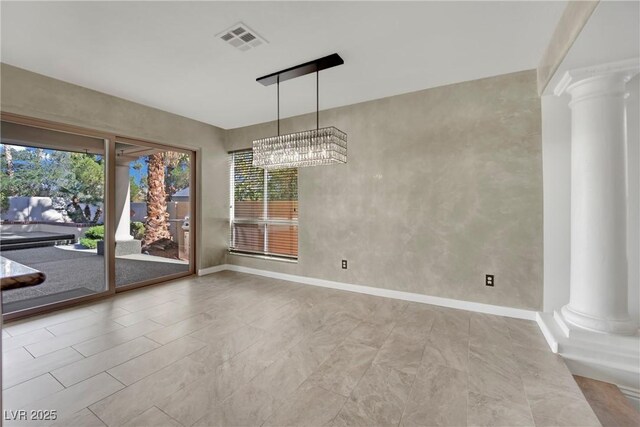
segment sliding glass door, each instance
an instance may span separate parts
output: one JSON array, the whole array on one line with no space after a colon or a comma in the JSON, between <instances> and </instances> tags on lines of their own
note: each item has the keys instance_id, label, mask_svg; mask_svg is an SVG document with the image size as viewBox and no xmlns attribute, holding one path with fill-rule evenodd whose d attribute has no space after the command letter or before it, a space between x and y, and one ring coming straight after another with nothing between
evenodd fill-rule
<instances>
[{"instance_id":1,"label":"sliding glass door","mask_svg":"<svg viewBox=\"0 0 640 427\"><path fill-rule=\"evenodd\" d=\"M193 271L193 248L191 234L192 199L190 193L192 186L192 153L131 140L118 139L116 143L116 193L115 270L116 288L126 288L185 275Z\"/></svg>"},{"instance_id":2,"label":"sliding glass door","mask_svg":"<svg viewBox=\"0 0 640 427\"><path fill-rule=\"evenodd\" d=\"M3 318L10 319L110 295L116 292L194 274L195 234L195 202L193 198L195 152L18 116L3 114L0 129L0 249Z\"/></svg>"},{"instance_id":3,"label":"sliding glass door","mask_svg":"<svg viewBox=\"0 0 640 427\"><path fill-rule=\"evenodd\" d=\"M106 163L104 139L3 121L0 130L0 215L0 255L2 263L2 313L30 312L41 307L107 292L106 259L96 246L104 239Z\"/></svg>"}]
</instances>

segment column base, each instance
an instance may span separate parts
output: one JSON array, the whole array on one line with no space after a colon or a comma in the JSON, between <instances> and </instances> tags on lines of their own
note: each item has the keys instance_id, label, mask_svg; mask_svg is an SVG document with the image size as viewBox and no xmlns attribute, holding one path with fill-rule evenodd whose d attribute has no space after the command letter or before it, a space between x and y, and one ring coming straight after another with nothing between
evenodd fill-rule
<instances>
[{"instance_id":1,"label":"column base","mask_svg":"<svg viewBox=\"0 0 640 427\"><path fill-rule=\"evenodd\" d=\"M134 254L140 254L142 245L140 240L132 239L127 240L117 240L115 247L115 256L122 256ZM97 253L100 255L104 255L104 241L98 241Z\"/></svg>"},{"instance_id":2,"label":"column base","mask_svg":"<svg viewBox=\"0 0 640 427\"><path fill-rule=\"evenodd\" d=\"M575 310L568 305L564 305L561 310L562 318L568 323L575 327L584 329L588 331L599 333L622 335L633 335L637 334L638 328L630 318L620 320L616 319L604 319L590 316Z\"/></svg>"},{"instance_id":3,"label":"column base","mask_svg":"<svg viewBox=\"0 0 640 427\"><path fill-rule=\"evenodd\" d=\"M552 351L563 356L568 367L573 374L595 379L615 384L632 403L640 410L640 338L637 329L635 335L624 336L592 331L569 324L559 311L552 313L538 313L537 322Z\"/></svg>"}]
</instances>

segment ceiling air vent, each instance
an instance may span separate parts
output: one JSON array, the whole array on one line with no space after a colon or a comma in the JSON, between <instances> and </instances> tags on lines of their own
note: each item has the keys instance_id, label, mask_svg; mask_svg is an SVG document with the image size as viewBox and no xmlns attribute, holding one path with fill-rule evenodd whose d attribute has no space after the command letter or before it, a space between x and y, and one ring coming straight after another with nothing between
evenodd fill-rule
<instances>
[{"instance_id":1,"label":"ceiling air vent","mask_svg":"<svg viewBox=\"0 0 640 427\"><path fill-rule=\"evenodd\" d=\"M240 22L217 34L216 36L233 47L242 51L246 51L259 46L268 42L254 31L249 28L248 26L241 22Z\"/></svg>"}]
</instances>

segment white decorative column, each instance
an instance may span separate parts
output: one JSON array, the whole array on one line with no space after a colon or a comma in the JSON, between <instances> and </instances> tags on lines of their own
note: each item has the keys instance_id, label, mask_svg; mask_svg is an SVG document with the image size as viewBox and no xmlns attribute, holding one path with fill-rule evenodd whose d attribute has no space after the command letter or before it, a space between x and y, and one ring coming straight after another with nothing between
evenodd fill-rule
<instances>
[{"instance_id":1,"label":"white decorative column","mask_svg":"<svg viewBox=\"0 0 640 427\"><path fill-rule=\"evenodd\" d=\"M571 135L571 266L570 301L561 311L563 319L571 325L584 329L597 332L632 336L638 330L628 313L628 273L626 246L627 233L626 228L627 204L625 85L639 70L639 60L635 59L567 72L554 92L557 96L567 93L571 95L570 107L572 112Z\"/></svg>"},{"instance_id":2,"label":"white decorative column","mask_svg":"<svg viewBox=\"0 0 640 427\"><path fill-rule=\"evenodd\" d=\"M116 229L115 238L116 242L115 252L116 256L132 255L141 253L141 241L135 239L131 236L130 225L130 215L131 211L130 200L130 162L136 159L132 157L120 156L116 164L115 181Z\"/></svg>"},{"instance_id":3,"label":"white decorative column","mask_svg":"<svg viewBox=\"0 0 640 427\"><path fill-rule=\"evenodd\" d=\"M122 164L116 164L116 180L115 184L116 206L116 241L122 241L134 239L133 238L130 233L130 181L129 162Z\"/></svg>"}]
</instances>

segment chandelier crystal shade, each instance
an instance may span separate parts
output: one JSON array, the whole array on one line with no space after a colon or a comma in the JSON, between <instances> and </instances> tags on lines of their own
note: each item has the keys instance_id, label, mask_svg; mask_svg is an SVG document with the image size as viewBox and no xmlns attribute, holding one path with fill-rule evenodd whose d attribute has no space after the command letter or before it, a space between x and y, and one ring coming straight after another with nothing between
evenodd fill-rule
<instances>
[{"instance_id":1,"label":"chandelier crystal shade","mask_svg":"<svg viewBox=\"0 0 640 427\"><path fill-rule=\"evenodd\" d=\"M253 165L266 169L292 168L341 163L347 163L347 134L334 127L326 127L318 129L271 137L260 139L253 142Z\"/></svg>"},{"instance_id":2,"label":"chandelier crystal shade","mask_svg":"<svg viewBox=\"0 0 640 427\"><path fill-rule=\"evenodd\" d=\"M346 163L347 159L347 134L333 126L319 128L319 71L328 68L344 63L338 54L334 54L329 56L256 79L266 86L277 82L278 88L278 135L260 139L253 141L253 166L269 170ZM316 107L316 129L282 135L280 135L279 96L279 85L281 81L301 76L312 72L316 72Z\"/></svg>"}]
</instances>

